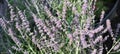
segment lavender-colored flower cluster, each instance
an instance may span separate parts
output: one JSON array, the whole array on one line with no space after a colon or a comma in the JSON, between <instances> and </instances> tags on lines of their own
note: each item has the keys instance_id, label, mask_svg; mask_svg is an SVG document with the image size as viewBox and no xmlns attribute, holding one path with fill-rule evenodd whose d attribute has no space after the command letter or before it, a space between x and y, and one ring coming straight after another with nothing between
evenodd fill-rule
<instances>
[{"instance_id":1,"label":"lavender-colored flower cluster","mask_svg":"<svg viewBox=\"0 0 120 54\"><path fill-rule=\"evenodd\" d=\"M77 54L102 54L104 51L104 49L108 51L106 52L109 53L116 50L119 51L120 45L119 41L117 41L116 37L118 34L120 25L118 23L118 26L116 30L115 29L116 33L114 34L112 29L111 27L111 23L109 19L106 22L106 24L100 25L99 24L96 28L94 25L95 24L94 21L95 15L94 15L95 5L96 0L90 0L92 1L84 0L76 0L74 1L66 0L59 2L59 5L57 2L51 1L52 3L48 3L49 0L43 1L35 0L35 4L34 2L32 3L33 0L27 1L28 0L24 1L26 7L27 8L23 10L18 7L15 7L10 4L8 4L10 11L10 20L7 20L3 17L4 18L0 18L0 24L6 35L0 35L10 37L11 40L12 38L12 41L10 40L12 48L8 48L8 52L11 53L15 53L13 50L17 51L18 53L29 54L29 53L34 54L48 54L57 53L64 54L68 53L72 54L76 53ZM112 37L113 42L117 45L114 46L110 49L108 49L107 45L105 48L104 46L104 42L110 37ZM101 15L100 24L104 16L104 11L102 11ZM104 36L103 33L104 35L107 31L109 35ZM57 7L53 7L53 3L55 6ZM31 26L32 22L34 24ZM61 0L57 0L55 1L59 1ZM36 10L36 12L33 11ZM48 5L43 5L46 4ZM90 8L93 7L94 7L94 8ZM32 6L33 4L33 8ZM30 17L27 17L28 16ZM71 19L73 20L70 20Z\"/></svg>"}]
</instances>

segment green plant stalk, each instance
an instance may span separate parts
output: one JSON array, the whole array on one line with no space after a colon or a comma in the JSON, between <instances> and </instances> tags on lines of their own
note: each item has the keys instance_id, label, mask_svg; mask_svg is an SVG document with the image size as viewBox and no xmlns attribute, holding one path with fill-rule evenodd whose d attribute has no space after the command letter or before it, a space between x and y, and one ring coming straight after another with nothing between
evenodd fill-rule
<instances>
[{"instance_id":1,"label":"green plant stalk","mask_svg":"<svg viewBox=\"0 0 120 54\"><path fill-rule=\"evenodd\" d=\"M76 47L76 54L78 54L79 50L79 47Z\"/></svg>"},{"instance_id":2,"label":"green plant stalk","mask_svg":"<svg viewBox=\"0 0 120 54\"><path fill-rule=\"evenodd\" d=\"M112 46L112 48L106 53L109 54L116 45L117 44L119 43L120 39L119 37L118 41Z\"/></svg>"},{"instance_id":3,"label":"green plant stalk","mask_svg":"<svg viewBox=\"0 0 120 54\"><path fill-rule=\"evenodd\" d=\"M36 54L35 52L27 41L22 37L26 42L27 42L28 46L33 53ZM20 29L19 31L22 36L24 36L22 31ZM25 34L27 37L28 38L27 34Z\"/></svg>"},{"instance_id":4,"label":"green plant stalk","mask_svg":"<svg viewBox=\"0 0 120 54\"><path fill-rule=\"evenodd\" d=\"M30 45L31 44L28 45L30 49L31 49L34 54L36 54L36 53L32 48Z\"/></svg>"},{"instance_id":5,"label":"green plant stalk","mask_svg":"<svg viewBox=\"0 0 120 54\"><path fill-rule=\"evenodd\" d=\"M33 4L36 9L39 16L40 16L40 11L36 3L37 2L33 2Z\"/></svg>"}]
</instances>

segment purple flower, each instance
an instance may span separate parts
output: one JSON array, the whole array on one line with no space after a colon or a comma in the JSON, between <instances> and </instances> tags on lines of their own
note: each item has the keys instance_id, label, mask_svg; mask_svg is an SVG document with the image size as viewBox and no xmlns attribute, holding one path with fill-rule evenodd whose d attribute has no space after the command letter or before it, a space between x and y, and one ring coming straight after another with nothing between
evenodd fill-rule
<instances>
[{"instance_id":1,"label":"purple flower","mask_svg":"<svg viewBox=\"0 0 120 54\"><path fill-rule=\"evenodd\" d=\"M94 49L91 54L97 54L97 49Z\"/></svg>"},{"instance_id":2,"label":"purple flower","mask_svg":"<svg viewBox=\"0 0 120 54\"><path fill-rule=\"evenodd\" d=\"M14 9L9 3L8 5L10 9L10 16L12 22L14 20L16 15L15 14Z\"/></svg>"},{"instance_id":3,"label":"purple flower","mask_svg":"<svg viewBox=\"0 0 120 54\"><path fill-rule=\"evenodd\" d=\"M57 28L61 28L62 27L61 20L57 20L59 21L56 21L56 26Z\"/></svg>"},{"instance_id":4,"label":"purple flower","mask_svg":"<svg viewBox=\"0 0 120 54\"><path fill-rule=\"evenodd\" d=\"M80 37L81 43L84 49L85 48L88 46L88 45L85 39L86 39L85 35L85 31L81 31L80 33Z\"/></svg>"},{"instance_id":5,"label":"purple flower","mask_svg":"<svg viewBox=\"0 0 120 54\"><path fill-rule=\"evenodd\" d=\"M104 17L105 11L102 11L101 14L100 19L100 23L101 23Z\"/></svg>"},{"instance_id":6,"label":"purple flower","mask_svg":"<svg viewBox=\"0 0 120 54\"><path fill-rule=\"evenodd\" d=\"M106 23L107 29L111 36L113 37L113 33L110 20L108 19L107 18Z\"/></svg>"},{"instance_id":7,"label":"purple flower","mask_svg":"<svg viewBox=\"0 0 120 54\"><path fill-rule=\"evenodd\" d=\"M67 0L64 0L63 5L62 14L62 18L65 19L66 18L66 14L67 6Z\"/></svg>"},{"instance_id":8,"label":"purple flower","mask_svg":"<svg viewBox=\"0 0 120 54\"><path fill-rule=\"evenodd\" d=\"M8 33L11 38L16 44L19 48L20 48L22 44L18 39L18 38L14 36L14 33L10 27L8 30Z\"/></svg>"},{"instance_id":9,"label":"purple flower","mask_svg":"<svg viewBox=\"0 0 120 54\"><path fill-rule=\"evenodd\" d=\"M102 41L102 36L97 37L94 41L94 45L95 44Z\"/></svg>"},{"instance_id":10,"label":"purple flower","mask_svg":"<svg viewBox=\"0 0 120 54\"><path fill-rule=\"evenodd\" d=\"M97 33L103 30L104 28L102 24L101 26L100 26L92 31L95 33Z\"/></svg>"},{"instance_id":11,"label":"purple flower","mask_svg":"<svg viewBox=\"0 0 120 54\"><path fill-rule=\"evenodd\" d=\"M0 19L0 25L4 28L6 29L7 25L6 25L4 20L1 18Z\"/></svg>"},{"instance_id":12,"label":"purple flower","mask_svg":"<svg viewBox=\"0 0 120 54\"><path fill-rule=\"evenodd\" d=\"M36 25L39 31L39 33L43 33L43 29L42 30L43 26L46 26L44 24L42 19L38 18L37 17L34 13L32 15ZM45 27L43 28L45 29L47 29Z\"/></svg>"},{"instance_id":13,"label":"purple flower","mask_svg":"<svg viewBox=\"0 0 120 54\"><path fill-rule=\"evenodd\" d=\"M18 13L22 21L22 28L26 30L28 32L30 32L29 22L22 12L18 9Z\"/></svg>"},{"instance_id":14,"label":"purple flower","mask_svg":"<svg viewBox=\"0 0 120 54\"><path fill-rule=\"evenodd\" d=\"M73 39L73 35L69 33L68 35L67 33L67 37L70 39L69 44L72 44Z\"/></svg>"},{"instance_id":15,"label":"purple flower","mask_svg":"<svg viewBox=\"0 0 120 54\"><path fill-rule=\"evenodd\" d=\"M82 6L82 12L81 12L83 15L86 14L87 8L87 6L88 8L87 3L84 3Z\"/></svg>"}]
</instances>

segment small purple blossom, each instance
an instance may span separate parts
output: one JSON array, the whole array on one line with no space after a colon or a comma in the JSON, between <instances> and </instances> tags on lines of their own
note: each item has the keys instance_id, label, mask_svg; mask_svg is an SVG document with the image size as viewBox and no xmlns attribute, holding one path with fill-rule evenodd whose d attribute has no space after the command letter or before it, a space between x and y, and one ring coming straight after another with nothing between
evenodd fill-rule
<instances>
[{"instance_id":1,"label":"small purple blossom","mask_svg":"<svg viewBox=\"0 0 120 54\"><path fill-rule=\"evenodd\" d=\"M91 54L97 54L97 49L94 49Z\"/></svg>"},{"instance_id":2,"label":"small purple blossom","mask_svg":"<svg viewBox=\"0 0 120 54\"><path fill-rule=\"evenodd\" d=\"M13 34L15 34L10 27L8 30L8 33L13 41L14 41L19 48L20 48L22 44L18 39L19 38L15 37L15 35Z\"/></svg>"},{"instance_id":3,"label":"small purple blossom","mask_svg":"<svg viewBox=\"0 0 120 54\"><path fill-rule=\"evenodd\" d=\"M30 28L29 23L29 22L25 16L22 12L22 10L21 12L18 8L18 13L20 17L20 18L22 21L22 28L26 30L28 33L30 30L29 26Z\"/></svg>"},{"instance_id":4,"label":"small purple blossom","mask_svg":"<svg viewBox=\"0 0 120 54\"><path fill-rule=\"evenodd\" d=\"M88 45L85 39L86 39L85 34L85 32L83 31L80 32L80 37L81 43L84 49L85 48L88 46Z\"/></svg>"}]
</instances>

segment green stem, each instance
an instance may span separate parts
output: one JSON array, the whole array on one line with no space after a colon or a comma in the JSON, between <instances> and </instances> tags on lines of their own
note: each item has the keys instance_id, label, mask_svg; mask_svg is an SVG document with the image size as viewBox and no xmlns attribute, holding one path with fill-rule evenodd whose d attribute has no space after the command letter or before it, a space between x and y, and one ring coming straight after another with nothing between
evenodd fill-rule
<instances>
[{"instance_id":1,"label":"green stem","mask_svg":"<svg viewBox=\"0 0 120 54\"><path fill-rule=\"evenodd\" d=\"M106 53L109 54L116 45L117 44L119 43L120 39L119 37L118 41L112 46L112 48Z\"/></svg>"}]
</instances>

